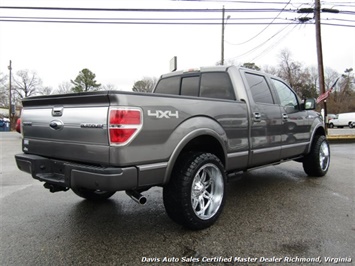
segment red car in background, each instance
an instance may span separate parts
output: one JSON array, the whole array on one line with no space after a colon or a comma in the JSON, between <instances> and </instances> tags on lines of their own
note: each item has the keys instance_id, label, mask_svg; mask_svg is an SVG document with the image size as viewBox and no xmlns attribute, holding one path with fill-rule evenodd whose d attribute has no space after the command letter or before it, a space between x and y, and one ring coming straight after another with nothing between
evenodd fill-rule
<instances>
[{"instance_id":1,"label":"red car in background","mask_svg":"<svg viewBox=\"0 0 355 266\"><path fill-rule=\"evenodd\" d=\"M19 133L21 133L21 118L18 118L16 122L15 130Z\"/></svg>"}]
</instances>

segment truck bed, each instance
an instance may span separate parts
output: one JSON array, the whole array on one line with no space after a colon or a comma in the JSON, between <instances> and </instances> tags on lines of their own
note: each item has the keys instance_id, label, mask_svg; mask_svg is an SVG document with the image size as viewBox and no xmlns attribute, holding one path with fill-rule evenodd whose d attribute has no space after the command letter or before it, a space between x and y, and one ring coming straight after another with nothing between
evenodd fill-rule
<instances>
[{"instance_id":1,"label":"truck bed","mask_svg":"<svg viewBox=\"0 0 355 266\"><path fill-rule=\"evenodd\" d=\"M218 127L226 142L227 152L232 153L248 150L248 121L246 105L244 102L224 100L219 100L166 95L113 91L82 94L71 94L67 95L29 98L23 101L24 108L22 113L23 135L23 152L58 159L63 159L76 162L92 163L107 166L125 166L138 164L148 164L168 161L172 151L182 139L181 134L188 134L202 126L205 120L215 121L210 126ZM136 137L127 145L111 145L109 137L109 124L108 120L110 109L118 107L123 108L138 108L142 110L142 129Z\"/></svg>"}]
</instances>

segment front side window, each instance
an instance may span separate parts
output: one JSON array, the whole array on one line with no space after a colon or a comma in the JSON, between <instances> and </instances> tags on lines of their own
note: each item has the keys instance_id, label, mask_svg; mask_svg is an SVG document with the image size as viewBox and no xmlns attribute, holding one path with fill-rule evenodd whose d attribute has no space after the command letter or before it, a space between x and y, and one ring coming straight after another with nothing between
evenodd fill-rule
<instances>
[{"instance_id":1,"label":"front side window","mask_svg":"<svg viewBox=\"0 0 355 266\"><path fill-rule=\"evenodd\" d=\"M281 106L284 107L284 108L287 113L291 113L295 112L299 110L297 97L293 91L284 83L280 81L275 79L271 79L274 85L278 95L280 99Z\"/></svg>"},{"instance_id":2,"label":"front side window","mask_svg":"<svg viewBox=\"0 0 355 266\"><path fill-rule=\"evenodd\" d=\"M264 76L250 73L245 73L245 76L247 80L251 93L255 103L274 104L273 98L269 87Z\"/></svg>"}]
</instances>

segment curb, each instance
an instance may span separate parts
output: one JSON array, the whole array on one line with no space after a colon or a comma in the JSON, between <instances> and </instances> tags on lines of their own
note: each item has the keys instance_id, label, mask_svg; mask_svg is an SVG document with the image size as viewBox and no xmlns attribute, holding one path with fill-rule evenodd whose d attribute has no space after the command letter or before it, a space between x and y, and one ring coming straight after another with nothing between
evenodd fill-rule
<instances>
[{"instance_id":1,"label":"curb","mask_svg":"<svg viewBox=\"0 0 355 266\"><path fill-rule=\"evenodd\" d=\"M327 140L331 143L355 143L355 135L327 135Z\"/></svg>"}]
</instances>

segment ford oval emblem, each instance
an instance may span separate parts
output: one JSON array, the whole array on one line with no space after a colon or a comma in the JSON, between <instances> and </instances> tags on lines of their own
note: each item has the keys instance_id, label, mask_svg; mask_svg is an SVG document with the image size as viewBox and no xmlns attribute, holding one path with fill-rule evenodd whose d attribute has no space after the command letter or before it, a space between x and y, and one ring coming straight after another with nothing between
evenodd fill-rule
<instances>
[{"instance_id":1,"label":"ford oval emblem","mask_svg":"<svg viewBox=\"0 0 355 266\"><path fill-rule=\"evenodd\" d=\"M51 121L49 125L50 127L51 128L55 130L59 130L63 128L64 127L64 123L62 121L58 120L55 120Z\"/></svg>"}]
</instances>

